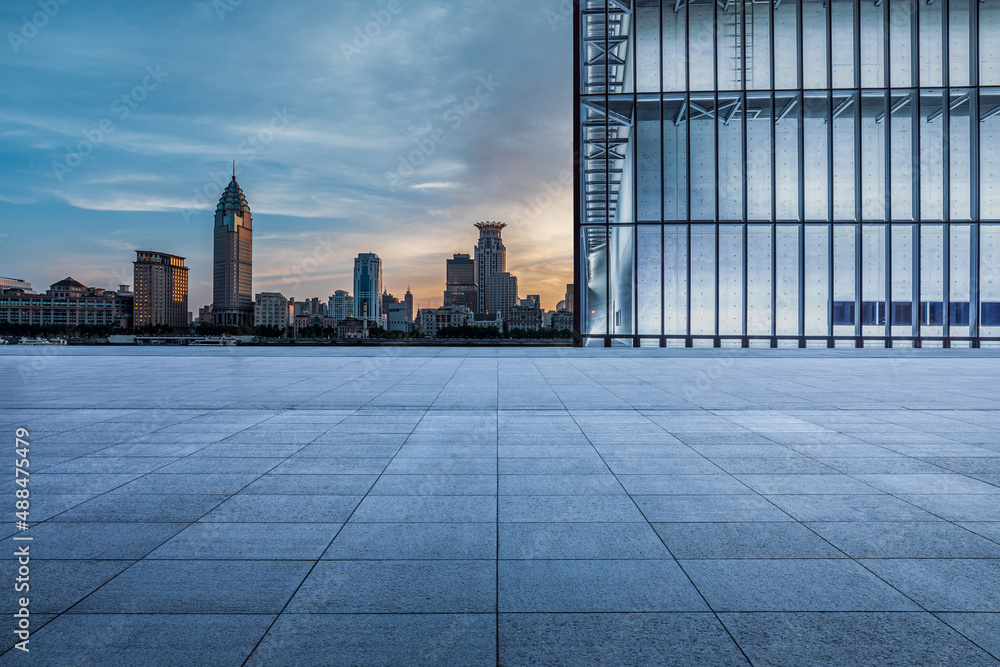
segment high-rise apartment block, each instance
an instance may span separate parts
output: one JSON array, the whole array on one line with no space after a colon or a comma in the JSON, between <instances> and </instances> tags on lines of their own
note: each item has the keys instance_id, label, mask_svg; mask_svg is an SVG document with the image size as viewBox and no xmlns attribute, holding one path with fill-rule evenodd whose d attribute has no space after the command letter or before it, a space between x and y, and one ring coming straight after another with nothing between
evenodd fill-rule
<instances>
[{"instance_id":1,"label":"high-rise apartment block","mask_svg":"<svg viewBox=\"0 0 1000 667\"><path fill-rule=\"evenodd\" d=\"M214 290L213 315L216 324L239 326L249 326L253 324L252 261L252 215L246 199L233 173L233 178L224 191L216 209L214 235Z\"/></svg>"},{"instance_id":2,"label":"high-rise apartment block","mask_svg":"<svg viewBox=\"0 0 1000 667\"><path fill-rule=\"evenodd\" d=\"M134 265L134 295L133 318L135 327L154 326L167 326L179 332L187 331L188 325L188 269L185 265L185 258L158 252L137 250Z\"/></svg>"}]
</instances>

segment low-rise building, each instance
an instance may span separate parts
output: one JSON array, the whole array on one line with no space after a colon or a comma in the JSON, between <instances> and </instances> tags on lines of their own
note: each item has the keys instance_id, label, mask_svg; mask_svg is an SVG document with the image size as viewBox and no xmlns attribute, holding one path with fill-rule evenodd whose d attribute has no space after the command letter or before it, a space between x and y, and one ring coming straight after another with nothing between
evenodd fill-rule
<instances>
[{"instance_id":1,"label":"low-rise building","mask_svg":"<svg viewBox=\"0 0 1000 667\"><path fill-rule=\"evenodd\" d=\"M540 298L536 295L531 295L512 308L508 322L510 330L518 329L529 331L537 331L545 328L546 322L545 312L540 307Z\"/></svg>"},{"instance_id":2,"label":"low-rise building","mask_svg":"<svg viewBox=\"0 0 1000 667\"><path fill-rule=\"evenodd\" d=\"M490 313L486 314L475 314L475 316L469 320L468 324L469 326L485 328L496 327L499 331L503 332L503 318L501 313Z\"/></svg>"},{"instance_id":3,"label":"low-rise building","mask_svg":"<svg viewBox=\"0 0 1000 667\"><path fill-rule=\"evenodd\" d=\"M327 315L339 321L347 319L352 316L353 310L353 300L349 292L345 290L337 290L329 298Z\"/></svg>"},{"instance_id":4,"label":"low-rise building","mask_svg":"<svg viewBox=\"0 0 1000 667\"><path fill-rule=\"evenodd\" d=\"M385 313L388 323L388 331L397 332L410 332L410 325L407 315L408 306L404 303L389 303Z\"/></svg>"},{"instance_id":5,"label":"low-rise building","mask_svg":"<svg viewBox=\"0 0 1000 667\"><path fill-rule=\"evenodd\" d=\"M551 328L559 330L568 330L572 331L574 324L574 316L573 312L566 310L559 310L552 313L549 325Z\"/></svg>"},{"instance_id":6,"label":"low-rise building","mask_svg":"<svg viewBox=\"0 0 1000 667\"><path fill-rule=\"evenodd\" d=\"M337 338L344 340L357 340L366 339L369 337L368 324L367 320L350 317L342 320L337 323Z\"/></svg>"},{"instance_id":7,"label":"low-rise building","mask_svg":"<svg viewBox=\"0 0 1000 667\"><path fill-rule=\"evenodd\" d=\"M443 306L439 308L430 308L420 309L418 316L420 333L428 337L437 337L438 332L444 328L466 326L473 317L472 311L464 306Z\"/></svg>"},{"instance_id":8,"label":"low-rise building","mask_svg":"<svg viewBox=\"0 0 1000 667\"><path fill-rule=\"evenodd\" d=\"M117 326L123 329L131 329L134 297L132 293L125 290L116 291L89 287L69 277L51 285L45 294L30 293L19 287L0 288L0 322L31 325L52 325L69 327L80 326Z\"/></svg>"},{"instance_id":9,"label":"low-rise building","mask_svg":"<svg viewBox=\"0 0 1000 667\"><path fill-rule=\"evenodd\" d=\"M319 329L329 328L335 330L338 324L335 319L323 316L304 313L295 316L292 324L295 336L299 336L302 330L310 328Z\"/></svg>"},{"instance_id":10,"label":"low-rise building","mask_svg":"<svg viewBox=\"0 0 1000 667\"><path fill-rule=\"evenodd\" d=\"M0 289L4 289L15 288L23 290L27 294L34 294L30 283L20 279L8 278L0 277Z\"/></svg>"},{"instance_id":11,"label":"low-rise building","mask_svg":"<svg viewBox=\"0 0 1000 667\"><path fill-rule=\"evenodd\" d=\"M254 324L259 327L266 326L278 328L284 333L290 325L290 311L288 299L279 293L264 292L256 295L254 310Z\"/></svg>"}]
</instances>

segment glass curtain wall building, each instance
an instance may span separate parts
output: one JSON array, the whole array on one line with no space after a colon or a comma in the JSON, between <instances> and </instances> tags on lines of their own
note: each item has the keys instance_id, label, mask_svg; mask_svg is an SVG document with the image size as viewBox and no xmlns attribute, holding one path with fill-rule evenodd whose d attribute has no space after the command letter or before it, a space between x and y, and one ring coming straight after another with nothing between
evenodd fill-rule
<instances>
[{"instance_id":1,"label":"glass curtain wall building","mask_svg":"<svg viewBox=\"0 0 1000 667\"><path fill-rule=\"evenodd\" d=\"M577 329L580 343L667 346L955 346L1000 344L1000 0L578 0L576 14L577 165L576 196Z\"/></svg>"}]
</instances>

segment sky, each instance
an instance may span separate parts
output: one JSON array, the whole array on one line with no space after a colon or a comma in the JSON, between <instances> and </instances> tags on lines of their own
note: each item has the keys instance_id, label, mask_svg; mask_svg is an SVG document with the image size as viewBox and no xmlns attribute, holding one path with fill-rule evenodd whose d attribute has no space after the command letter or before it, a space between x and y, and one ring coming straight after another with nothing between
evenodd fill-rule
<instances>
[{"instance_id":1,"label":"sky","mask_svg":"<svg viewBox=\"0 0 1000 667\"><path fill-rule=\"evenodd\" d=\"M327 297L338 289L352 290L353 258L362 251L380 254L386 288L400 298L409 286L419 307L441 304L447 258L458 252L472 253L478 236L475 221L504 221L508 269L518 277L519 297L540 293L544 309L554 309L572 278L572 12L569 0L219 0L158 2L57 0L4 0L0 14L0 276L29 280L38 292L68 275L95 288L131 284L135 249L155 250L187 257L191 312L211 302L213 211L234 169L252 211L254 235L253 291L277 291L296 298Z\"/></svg>"}]
</instances>

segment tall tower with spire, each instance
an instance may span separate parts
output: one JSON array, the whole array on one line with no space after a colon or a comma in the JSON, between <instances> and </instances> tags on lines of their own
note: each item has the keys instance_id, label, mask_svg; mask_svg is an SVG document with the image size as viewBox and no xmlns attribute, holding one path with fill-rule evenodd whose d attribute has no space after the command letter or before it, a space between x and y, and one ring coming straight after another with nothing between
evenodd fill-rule
<instances>
[{"instance_id":1,"label":"tall tower with spire","mask_svg":"<svg viewBox=\"0 0 1000 667\"><path fill-rule=\"evenodd\" d=\"M214 241L214 295L212 312L214 323L235 326L253 326L252 263L252 217L247 201L236 179L234 162L233 177L220 198L215 214Z\"/></svg>"},{"instance_id":2,"label":"tall tower with spire","mask_svg":"<svg viewBox=\"0 0 1000 667\"><path fill-rule=\"evenodd\" d=\"M488 300L487 285L489 278L497 274L506 272L506 251L501 236L502 229L506 227L506 223L496 222L481 222L474 224L480 232L478 244L475 250L475 274L477 290L477 313L481 314L493 311Z\"/></svg>"}]
</instances>

